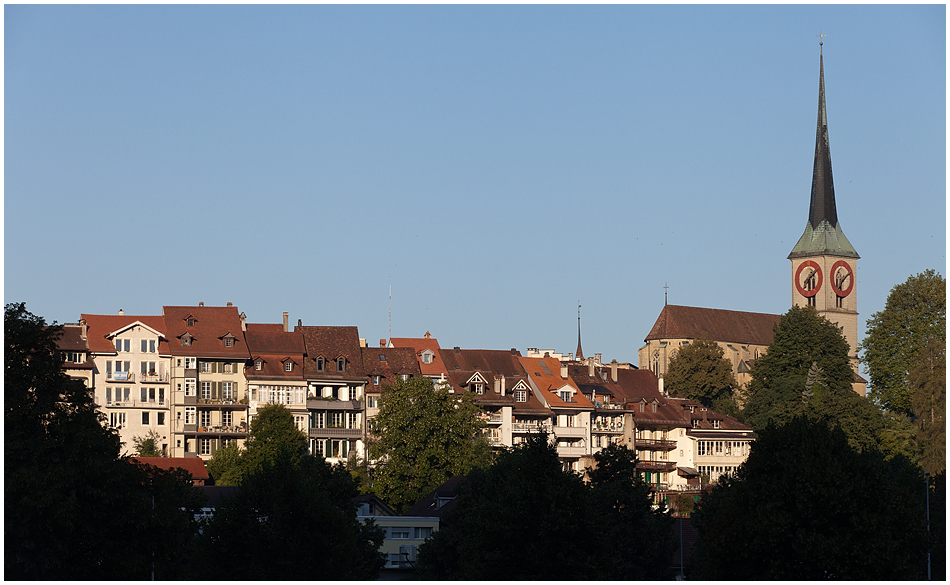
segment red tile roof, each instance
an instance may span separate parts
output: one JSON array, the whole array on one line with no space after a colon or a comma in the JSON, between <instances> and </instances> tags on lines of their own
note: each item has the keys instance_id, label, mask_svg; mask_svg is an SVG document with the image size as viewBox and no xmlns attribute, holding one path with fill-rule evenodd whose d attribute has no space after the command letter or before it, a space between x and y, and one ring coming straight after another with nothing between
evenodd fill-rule
<instances>
[{"instance_id":1,"label":"red tile roof","mask_svg":"<svg viewBox=\"0 0 950 585\"><path fill-rule=\"evenodd\" d=\"M567 379L561 378L561 362L556 358L519 357L519 359L523 367L542 394L550 407L578 408L587 410L593 409L593 405L579 389L569 375ZM557 391L565 386L574 391L574 402L563 402Z\"/></svg>"},{"instance_id":2,"label":"red tile roof","mask_svg":"<svg viewBox=\"0 0 950 585\"><path fill-rule=\"evenodd\" d=\"M87 322L87 340L90 351L98 353L115 353L115 346L113 340L106 338L107 335L139 322L165 336L165 321L162 316L107 315L100 315L82 314L81 318ZM169 347L166 341L160 341L158 349L159 354L169 355Z\"/></svg>"},{"instance_id":3,"label":"red tile roof","mask_svg":"<svg viewBox=\"0 0 950 585\"><path fill-rule=\"evenodd\" d=\"M773 327L779 323L780 315L670 305L666 305L644 341L667 339L697 339L703 337L716 341L760 345L769 345L773 337Z\"/></svg>"},{"instance_id":4,"label":"red tile roof","mask_svg":"<svg viewBox=\"0 0 950 585\"><path fill-rule=\"evenodd\" d=\"M390 344L394 347L401 347L413 349L419 362L422 375L433 377L437 377L448 372L440 354L441 349L436 338L429 337L425 338L390 338ZM421 353L427 348L434 353L433 361L428 364L422 363Z\"/></svg>"},{"instance_id":5,"label":"red tile roof","mask_svg":"<svg viewBox=\"0 0 950 585\"><path fill-rule=\"evenodd\" d=\"M169 342L169 348L172 355L185 356L214 357L248 359L249 353L245 340L240 316L237 307L185 306L163 306L166 336ZM190 346L182 346L181 339L186 332L194 336ZM234 337L234 346L225 348L224 337L229 334ZM188 317L194 317L195 323L190 327L186 326Z\"/></svg>"},{"instance_id":6,"label":"red tile roof","mask_svg":"<svg viewBox=\"0 0 950 585\"><path fill-rule=\"evenodd\" d=\"M408 375L412 377L418 377L422 375L414 350L407 347L394 347L390 348L374 347L363 347L361 351L364 371L367 376L381 376L379 387L374 387L371 382L366 391L380 390L386 385L394 381L401 375Z\"/></svg>"},{"instance_id":7,"label":"red tile roof","mask_svg":"<svg viewBox=\"0 0 950 585\"><path fill-rule=\"evenodd\" d=\"M354 381L365 381L358 330L356 326L296 326L293 331L302 333L306 350L304 373L306 378L311 379ZM323 371L317 370L315 360L321 356L327 361ZM337 371L337 360L342 356L346 361L345 371L341 372Z\"/></svg>"},{"instance_id":8,"label":"red tile roof","mask_svg":"<svg viewBox=\"0 0 950 585\"><path fill-rule=\"evenodd\" d=\"M210 478L203 460L196 457L185 458L165 457L134 457L129 460L136 463L149 465L168 470L179 468L183 469L189 473L193 480L206 480Z\"/></svg>"},{"instance_id":9,"label":"red tile roof","mask_svg":"<svg viewBox=\"0 0 950 585\"><path fill-rule=\"evenodd\" d=\"M477 397L482 405L511 405L515 402L509 391L519 381L527 378L519 360L520 354L517 350L491 350L455 348L451 350L442 349L439 354L448 371L447 380L456 392L470 392L468 382L477 373L485 382L484 394ZM500 381L504 375L506 392L504 396L494 391L496 378Z\"/></svg>"}]
</instances>

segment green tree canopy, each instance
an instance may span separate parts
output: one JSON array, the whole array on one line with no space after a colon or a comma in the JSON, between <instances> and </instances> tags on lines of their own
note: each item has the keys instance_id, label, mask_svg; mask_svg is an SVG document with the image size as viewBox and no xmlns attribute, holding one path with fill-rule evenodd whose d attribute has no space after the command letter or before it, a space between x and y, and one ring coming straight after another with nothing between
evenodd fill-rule
<instances>
[{"instance_id":1,"label":"green tree canopy","mask_svg":"<svg viewBox=\"0 0 950 585\"><path fill-rule=\"evenodd\" d=\"M861 397L852 390L854 375L848 355L849 346L838 327L817 313L813 307L792 307L780 320L767 353L753 364L750 386L751 396L744 409L744 420L757 431L771 424L782 424L798 416L804 415L825 420L843 430L854 448L861 450L875 448L884 425L879 412L867 399Z\"/></svg>"},{"instance_id":2,"label":"green tree canopy","mask_svg":"<svg viewBox=\"0 0 950 585\"><path fill-rule=\"evenodd\" d=\"M151 429L143 436L133 436L133 444L136 455L140 457L160 457L164 455L158 446L161 437L156 430Z\"/></svg>"},{"instance_id":3,"label":"green tree canopy","mask_svg":"<svg viewBox=\"0 0 950 585\"><path fill-rule=\"evenodd\" d=\"M369 457L378 462L373 475L373 491L400 514L454 475L467 475L475 466L486 466L490 460L490 448L481 431L483 425L478 416L481 411L474 394L469 393L453 394L442 388L434 388L430 379L423 377L415 377L405 381L399 380L385 390L380 400L378 413L369 423Z\"/></svg>"},{"instance_id":4,"label":"green tree canopy","mask_svg":"<svg viewBox=\"0 0 950 585\"><path fill-rule=\"evenodd\" d=\"M915 437L920 455L919 462L923 468L933 474L942 473L946 468L946 345L944 340L930 339L921 349L921 353L915 361L916 365L908 376L912 391L912 405L915 422Z\"/></svg>"},{"instance_id":5,"label":"green tree canopy","mask_svg":"<svg viewBox=\"0 0 950 585\"><path fill-rule=\"evenodd\" d=\"M690 578L708 580L778 580L849 579L854 580L919 579L925 576L926 533L924 507L924 481L919 469L901 456L888 460L874 448L860 453L851 447L843 431L801 416L780 427L770 426L759 431L748 458L732 476L722 476L712 491L703 498L692 516L698 535L689 573Z\"/></svg>"},{"instance_id":6,"label":"green tree canopy","mask_svg":"<svg viewBox=\"0 0 950 585\"><path fill-rule=\"evenodd\" d=\"M187 510L200 506L200 495L183 472L170 472L138 466L119 456L119 435L104 427L91 392L82 381L71 379L63 372L55 341L62 331L27 311L23 303L5 305L4 336L4 382L5 576L12 580L147 579L154 565L157 578L172 578L177 561L195 531L193 517Z\"/></svg>"},{"instance_id":7,"label":"green tree canopy","mask_svg":"<svg viewBox=\"0 0 950 585\"><path fill-rule=\"evenodd\" d=\"M488 469L476 469L459 485L456 505L443 516L439 531L420 548L418 568L423 577L444 580L590 580L649 579L669 577L673 551L672 521L666 514L652 510L650 491L636 472L636 455L624 447L610 446L595 455L597 466L591 473L591 484L585 484L579 475L564 470L555 448L542 432L500 455Z\"/></svg>"},{"instance_id":8,"label":"green tree canopy","mask_svg":"<svg viewBox=\"0 0 950 585\"><path fill-rule=\"evenodd\" d=\"M707 407L715 408L714 404L727 411L727 414L736 414L736 408L727 406L733 399L733 392L736 385L731 363L724 358L724 350L715 342L702 337L681 348L670 361L664 379L664 388L673 396L690 399L700 403Z\"/></svg>"},{"instance_id":9,"label":"green tree canopy","mask_svg":"<svg viewBox=\"0 0 950 585\"><path fill-rule=\"evenodd\" d=\"M307 436L295 425L292 413L282 404L269 404L259 409L252 422L246 443L243 449L233 443L217 451L207 465L208 470L216 485L240 485L245 476L277 461L288 460L295 466L307 453Z\"/></svg>"},{"instance_id":10,"label":"green tree canopy","mask_svg":"<svg viewBox=\"0 0 950 585\"><path fill-rule=\"evenodd\" d=\"M908 278L892 288L883 311L874 313L867 322L866 336L861 344L862 358L869 374L869 395L883 408L913 414L913 392L910 373L918 364L925 349L932 340L946 342L946 279L932 269Z\"/></svg>"},{"instance_id":11,"label":"green tree canopy","mask_svg":"<svg viewBox=\"0 0 950 585\"><path fill-rule=\"evenodd\" d=\"M300 580L375 580L384 562L378 551L384 540L384 532L371 521L364 523L357 518L353 498L358 494L354 480L342 466L330 467L324 459L307 454L296 457L292 450L280 449L274 459L262 459L261 466L244 476L237 495L223 500L202 531L192 557L194 576L215 581L248 580L271 581Z\"/></svg>"}]
</instances>

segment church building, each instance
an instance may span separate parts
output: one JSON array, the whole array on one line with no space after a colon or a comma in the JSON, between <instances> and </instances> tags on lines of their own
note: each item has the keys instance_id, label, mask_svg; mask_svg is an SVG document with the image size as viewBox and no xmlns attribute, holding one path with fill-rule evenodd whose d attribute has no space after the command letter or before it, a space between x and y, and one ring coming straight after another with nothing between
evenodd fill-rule
<instances>
[{"instance_id":1,"label":"church building","mask_svg":"<svg viewBox=\"0 0 950 585\"><path fill-rule=\"evenodd\" d=\"M817 132L808 222L802 235L787 258L791 261L792 306L814 306L819 314L841 327L850 347L849 354L855 374L854 390L864 397L867 383L858 373L857 342L856 265L859 256L844 234L838 221L834 192L824 87L823 56L820 52L820 69ZM780 315L665 305L639 352L639 368L652 370L662 380L670 360L680 348L701 337L717 342L724 351L724 357L732 362L734 374L741 388L749 382L749 364L765 352L772 340L774 325L780 321Z\"/></svg>"}]
</instances>

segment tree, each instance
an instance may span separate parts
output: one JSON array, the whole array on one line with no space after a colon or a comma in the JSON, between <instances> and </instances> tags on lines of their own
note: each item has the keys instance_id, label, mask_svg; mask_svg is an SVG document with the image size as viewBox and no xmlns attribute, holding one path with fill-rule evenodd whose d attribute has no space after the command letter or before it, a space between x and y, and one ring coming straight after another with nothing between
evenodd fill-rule
<instances>
[{"instance_id":1,"label":"tree","mask_svg":"<svg viewBox=\"0 0 950 585\"><path fill-rule=\"evenodd\" d=\"M120 443L116 431L105 427L103 417L97 410L91 392L83 383L64 374L55 343L62 329L28 312L22 303L5 305L4 336L4 368L5 576L12 580L147 579L154 565L158 577L168 576L194 531L193 518L188 511L200 504L191 482L180 473L162 472L151 473L119 456Z\"/></svg>"},{"instance_id":2,"label":"tree","mask_svg":"<svg viewBox=\"0 0 950 585\"><path fill-rule=\"evenodd\" d=\"M164 455L158 447L161 436L154 429L150 429L144 436L133 436L133 444L137 456L142 457L160 457Z\"/></svg>"},{"instance_id":3,"label":"tree","mask_svg":"<svg viewBox=\"0 0 950 585\"><path fill-rule=\"evenodd\" d=\"M292 413L282 404L269 404L259 409L252 422L245 446L243 450L234 443L216 451L207 465L208 470L216 485L241 485L243 479L246 475L263 469L266 464L285 459L296 465L307 453L307 436L295 426Z\"/></svg>"},{"instance_id":4,"label":"tree","mask_svg":"<svg viewBox=\"0 0 950 585\"><path fill-rule=\"evenodd\" d=\"M869 374L869 393L872 399L886 410L899 411L909 415L913 414L911 372L918 365L920 356L931 340L946 341L946 279L932 269L908 278L904 283L892 287L883 311L874 313L867 323L866 335L861 344L862 358Z\"/></svg>"},{"instance_id":5,"label":"tree","mask_svg":"<svg viewBox=\"0 0 950 585\"><path fill-rule=\"evenodd\" d=\"M778 580L847 579L855 580L920 579L925 575L924 483L920 470L901 456L888 460L876 449L859 452L851 447L844 432L819 421L798 417L779 427L770 426L760 431L746 462L731 476L723 476L711 492L702 499L692 517L697 530L697 542L689 569L690 578L713 580Z\"/></svg>"},{"instance_id":6,"label":"tree","mask_svg":"<svg viewBox=\"0 0 950 585\"><path fill-rule=\"evenodd\" d=\"M729 414L734 414L737 409L734 405L733 390L736 385L731 363L724 358L724 350L715 342L701 337L680 349L670 361L664 380L664 386L673 396L691 399L708 407L714 407L714 403Z\"/></svg>"},{"instance_id":7,"label":"tree","mask_svg":"<svg viewBox=\"0 0 950 585\"><path fill-rule=\"evenodd\" d=\"M474 395L470 393L452 394L442 388L434 388L430 379L423 377L415 377L405 381L399 380L387 388L380 399L378 414L368 423L372 437L369 442L369 457L378 462L373 474L373 489L377 495L400 514L451 477L468 474L474 467L487 465L490 459L490 448L481 431L483 425L478 416L481 410Z\"/></svg>"},{"instance_id":8,"label":"tree","mask_svg":"<svg viewBox=\"0 0 950 585\"><path fill-rule=\"evenodd\" d=\"M586 488L580 476L564 471L556 450L549 442L547 434L539 433L510 450L501 453L488 469L474 469L459 486L455 506L442 517L439 531L419 549L418 569L424 578L443 580L565 580L594 578L602 558L595 558L593 516Z\"/></svg>"},{"instance_id":9,"label":"tree","mask_svg":"<svg viewBox=\"0 0 950 585\"><path fill-rule=\"evenodd\" d=\"M925 346L921 348L921 355L915 360L916 365L908 376L912 392L912 406L915 418L916 440L919 449L921 466L932 474L942 473L946 468L946 348L944 340L930 339Z\"/></svg>"},{"instance_id":10,"label":"tree","mask_svg":"<svg viewBox=\"0 0 950 585\"><path fill-rule=\"evenodd\" d=\"M384 532L371 521L364 523L357 518L354 498L358 493L354 480L342 466L331 467L324 459L307 454L296 457L292 450L279 449L274 459L261 459L261 466L244 475L238 494L222 502L204 528L195 548L193 572L195 576L213 580L375 580L384 562L378 551L384 540Z\"/></svg>"},{"instance_id":11,"label":"tree","mask_svg":"<svg viewBox=\"0 0 950 585\"><path fill-rule=\"evenodd\" d=\"M744 420L757 431L771 424L780 425L796 417L805 415L824 420L843 429L853 447L862 450L876 447L883 427L880 414L868 400L857 395L852 389L854 375L848 356L849 347L839 327L818 314L814 307L792 307L779 321L767 353L752 365L752 380L749 387L751 396L744 409Z\"/></svg>"}]
</instances>

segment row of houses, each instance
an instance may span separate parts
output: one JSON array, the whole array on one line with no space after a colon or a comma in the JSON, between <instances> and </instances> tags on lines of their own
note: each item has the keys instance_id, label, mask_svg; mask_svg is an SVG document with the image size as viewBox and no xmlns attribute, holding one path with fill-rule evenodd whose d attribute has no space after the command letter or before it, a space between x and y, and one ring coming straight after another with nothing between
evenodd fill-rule
<instances>
[{"instance_id":1,"label":"row of houses","mask_svg":"<svg viewBox=\"0 0 950 585\"><path fill-rule=\"evenodd\" d=\"M118 430L126 452L132 455L135 439L151 434L165 456L210 459L219 448L246 440L251 420L264 404L279 403L289 408L298 427L309 436L311 452L333 462L344 461L351 453L366 457L367 421L374 417L387 386L396 380L424 375L452 393L473 393L482 407L487 440L498 448L514 446L542 428L553 440L565 468L580 473L593 464L593 455L612 442L636 449L645 478L660 492L697 489L704 475L709 482L743 462L748 451L752 430L734 419L691 401L666 396L654 371L615 361L604 364L598 354L588 359L530 348L526 351L443 348L428 332L422 337L381 340L378 347L368 345L355 327L290 325L287 312L280 323L251 323L233 306L165 306L160 315L82 315L77 325L66 325L59 343L67 373L85 380L109 424Z\"/></svg>"}]
</instances>

